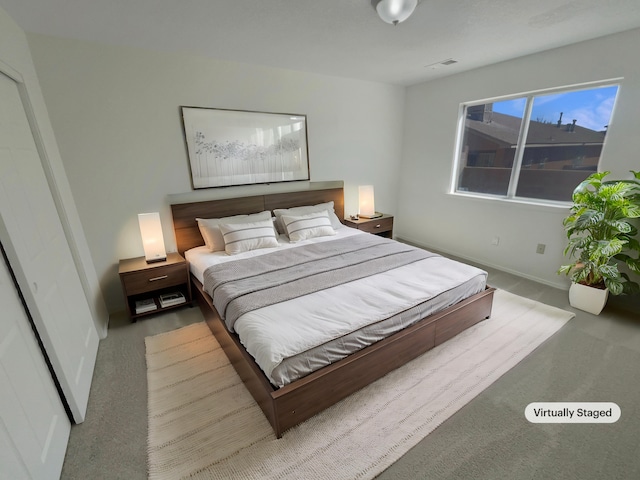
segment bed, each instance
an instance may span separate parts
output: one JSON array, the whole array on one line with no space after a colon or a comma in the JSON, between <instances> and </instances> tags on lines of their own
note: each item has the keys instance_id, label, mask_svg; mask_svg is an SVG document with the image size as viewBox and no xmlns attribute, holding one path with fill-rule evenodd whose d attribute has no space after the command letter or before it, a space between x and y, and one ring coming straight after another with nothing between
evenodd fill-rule
<instances>
[{"instance_id":1,"label":"bed","mask_svg":"<svg viewBox=\"0 0 640 480\"><path fill-rule=\"evenodd\" d=\"M196 220L279 211L296 207L332 203L337 218L344 218L343 188L324 188L294 192L171 205L178 249L189 261L194 294L209 327L279 437L287 430L482 320L490 317L494 289L486 286L486 272L459 263L460 271L441 256L343 226L334 229L335 234L308 237L292 245L286 233L277 237L278 244L229 256L222 252L210 253ZM283 262L291 262L292 275L298 275L296 265L305 264L303 277L313 268L320 269L314 278L328 277L311 290L292 295L289 286L278 289L273 279L287 269ZM326 257L321 262L349 261L336 275L315 257ZM438 281L434 282L434 273L419 273L422 263L439 266ZM253 278L267 282L268 295L259 294ZM276 329L253 337L251 332L271 326ZM336 322L341 313L350 323L349 328ZM298 316L314 320L301 325ZM228 273L253 271L256 267L260 274ZM384 307L368 311L365 304ZM310 322L318 332L308 334ZM251 297L250 307L244 306L245 297ZM308 264L305 260L311 250L314 256ZM259 302L275 296L272 304ZM279 217L298 220L303 217ZM286 278L281 284L291 285ZM327 336L317 340L315 335Z\"/></svg>"}]
</instances>

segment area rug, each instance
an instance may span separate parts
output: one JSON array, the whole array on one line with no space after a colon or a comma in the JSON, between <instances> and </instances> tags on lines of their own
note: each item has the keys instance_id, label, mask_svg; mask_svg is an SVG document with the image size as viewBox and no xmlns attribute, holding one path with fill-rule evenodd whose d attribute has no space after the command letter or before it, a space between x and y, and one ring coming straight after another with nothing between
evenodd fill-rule
<instances>
[{"instance_id":1,"label":"area rug","mask_svg":"<svg viewBox=\"0 0 640 480\"><path fill-rule=\"evenodd\" d=\"M199 323L170 332L146 338L149 428L148 437L148 471L150 480L187 478L199 479L370 479L383 471L448 418L519 362L572 318L574 314L499 290L495 294L492 316L314 417L285 432L281 439L277 439L262 412L240 380L205 323Z\"/></svg>"}]
</instances>

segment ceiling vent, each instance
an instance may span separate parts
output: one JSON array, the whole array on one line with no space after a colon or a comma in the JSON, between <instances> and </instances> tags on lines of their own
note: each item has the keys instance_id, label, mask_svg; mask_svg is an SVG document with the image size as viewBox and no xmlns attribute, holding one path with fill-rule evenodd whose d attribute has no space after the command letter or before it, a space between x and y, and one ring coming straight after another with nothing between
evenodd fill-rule
<instances>
[{"instance_id":1,"label":"ceiling vent","mask_svg":"<svg viewBox=\"0 0 640 480\"><path fill-rule=\"evenodd\" d=\"M444 60L440 61L427 65L425 65L425 68L436 69L440 68L444 66L449 66L458 63L457 61L452 58L451 58Z\"/></svg>"}]
</instances>

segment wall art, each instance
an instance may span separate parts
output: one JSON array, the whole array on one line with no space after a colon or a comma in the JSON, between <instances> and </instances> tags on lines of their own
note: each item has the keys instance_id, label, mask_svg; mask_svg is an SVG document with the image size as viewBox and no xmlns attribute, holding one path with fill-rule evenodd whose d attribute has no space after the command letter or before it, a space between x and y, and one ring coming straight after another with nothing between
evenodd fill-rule
<instances>
[{"instance_id":1,"label":"wall art","mask_svg":"<svg viewBox=\"0 0 640 480\"><path fill-rule=\"evenodd\" d=\"M306 116L297 114L284 114L181 106L184 131L191 173L193 189L240 185L310 180L308 156Z\"/></svg>"}]
</instances>

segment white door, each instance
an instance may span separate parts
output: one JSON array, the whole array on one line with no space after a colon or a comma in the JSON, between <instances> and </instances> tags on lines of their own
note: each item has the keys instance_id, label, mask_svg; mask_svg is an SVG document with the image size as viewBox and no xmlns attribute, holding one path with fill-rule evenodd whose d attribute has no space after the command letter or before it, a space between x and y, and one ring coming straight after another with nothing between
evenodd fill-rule
<instances>
[{"instance_id":1,"label":"white door","mask_svg":"<svg viewBox=\"0 0 640 480\"><path fill-rule=\"evenodd\" d=\"M0 319L0 480L35 479L59 479L70 431L70 422L64 409L18 294L3 257L0 254L0 304L2 309Z\"/></svg>"},{"instance_id":2,"label":"white door","mask_svg":"<svg viewBox=\"0 0 640 480\"><path fill-rule=\"evenodd\" d=\"M36 326L74 419L78 423L84 420L99 340L90 311L50 190L16 82L0 72L0 237Z\"/></svg>"}]
</instances>

